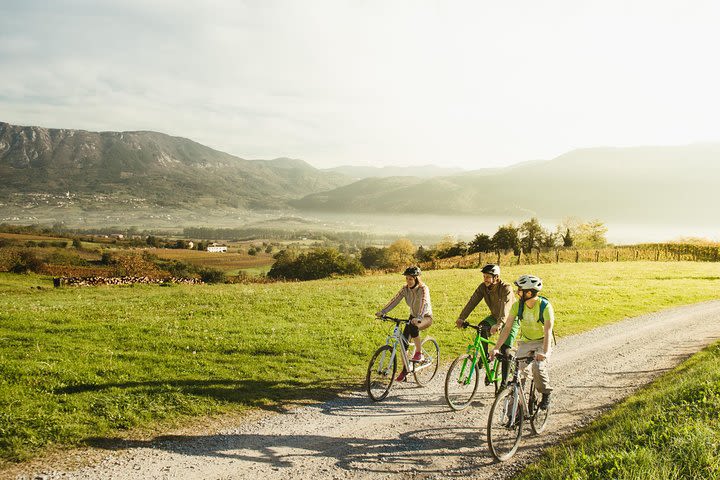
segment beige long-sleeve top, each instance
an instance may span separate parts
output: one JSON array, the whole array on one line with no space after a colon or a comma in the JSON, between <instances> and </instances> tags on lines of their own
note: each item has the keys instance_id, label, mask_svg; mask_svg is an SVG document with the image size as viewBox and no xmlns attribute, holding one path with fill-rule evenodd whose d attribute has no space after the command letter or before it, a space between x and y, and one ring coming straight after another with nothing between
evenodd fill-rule
<instances>
[{"instance_id":1,"label":"beige long-sleeve top","mask_svg":"<svg viewBox=\"0 0 720 480\"><path fill-rule=\"evenodd\" d=\"M404 285L400 290L380 312L384 315L400 303L403 298L409 307L413 318L422 318L426 316L432 316L432 309L430 299L430 292L427 285L422 284L412 288Z\"/></svg>"},{"instance_id":2,"label":"beige long-sleeve top","mask_svg":"<svg viewBox=\"0 0 720 480\"><path fill-rule=\"evenodd\" d=\"M460 314L459 318L464 321L481 301L484 299L490 310L490 313L496 321L505 322L512 306L515 301L515 297L512 286L500 280L498 284L492 285L490 289L482 282L474 292Z\"/></svg>"}]
</instances>

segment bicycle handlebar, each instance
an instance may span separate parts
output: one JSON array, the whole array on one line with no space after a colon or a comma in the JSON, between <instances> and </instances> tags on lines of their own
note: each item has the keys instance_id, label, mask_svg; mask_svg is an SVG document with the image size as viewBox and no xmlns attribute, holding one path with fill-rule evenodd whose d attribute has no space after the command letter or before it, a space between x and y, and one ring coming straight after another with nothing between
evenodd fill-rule
<instances>
[{"instance_id":1,"label":"bicycle handlebar","mask_svg":"<svg viewBox=\"0 0 720 480\"><path fill-rule=\"evenodd\" d=\"M513 359L519 362L524 361L529 361L527 362L534 361L535 359L535 352L531 352L531 355L526 356L522 357L515 357L511 355L503 355L505 354L499 352L494 357L503 360L501 359L513 360Z\"/></svg>"},{"instance_id":2,"label":"bicycle handlebar","mask_svg":"<svg viewBox=\"0 0 720 480\"><path fill-rule=\"evenodd\" d=\"M479 332L481 327L478 325L473 325L469 323L466 321L465 320L462 324L463 329L464 328L468 328L466 327L472 328Z\"/></svg>"},{"instance_id":3,"label":"bicycle handlebar","mask_svg":"<svg viewBox=\"0 0 720 480\"><path fill-rule=\"evenodd\" d=\"M391 317L386 315L382 315L382 316L376 318L380 320L387 321L391 321L397 323L406 323L410 322L410 319L403 319Z\"/></svg>"}]
</instances>

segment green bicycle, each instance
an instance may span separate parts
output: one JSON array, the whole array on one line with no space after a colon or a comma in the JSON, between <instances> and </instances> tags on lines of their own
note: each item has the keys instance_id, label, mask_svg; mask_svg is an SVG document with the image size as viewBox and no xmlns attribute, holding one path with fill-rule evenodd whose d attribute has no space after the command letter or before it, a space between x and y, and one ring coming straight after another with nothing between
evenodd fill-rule
<instances>
[{"instance_id":1,"label":"green bicycle","mask_svg":"<svg viewBox=\"0 0 720 480\"><path fill-rule=\"evenodd\" d=\"M492 347L495 343L482 336L480 332L480 327L464 322L463 328L469 327L475 329L477 333L474 342L467 347L467 353L456 358L452 363L447 374L445 384L445 399L450 408L456 411L462 410L469 406L478 391L481 375L484 379L485 385L494 385L494 394L497 394L501 380L501 362L497 359L490 365L486 354L482 347L482 342Z\"/></svg>"}]
</instances>

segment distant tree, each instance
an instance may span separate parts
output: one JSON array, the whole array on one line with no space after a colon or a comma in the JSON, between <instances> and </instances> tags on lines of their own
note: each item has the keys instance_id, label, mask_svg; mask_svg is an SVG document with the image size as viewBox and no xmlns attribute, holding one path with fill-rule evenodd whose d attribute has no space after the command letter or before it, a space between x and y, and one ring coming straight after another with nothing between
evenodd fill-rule
<instances>
[{"instance_id":1,"label":"distant tree","mask_svg":"<svg viewBox=\"0 0 720 480\"><path fill-rule=\"evenodd\" d=\"M254 256L257 254L257 250L255 246L251 246L248 250L248 255Z\"/></svg>"},{"instance_id":2,"label":"distant tree","mask_svg":"<svg viewBox=\"0 0 720 480\"><path fill-rule=\"evenodd\" d=\"M500 226L492 238L492 242L494 249L498 250L507 251L512 250L516 256L520 253L520 245L518 233L518 230L512 223L504 226Z\"/></svg>"},{"instance_id":3,"label":"distant tree","mask_svg":"<svg viewBox=\"0 0 720 480\"><path fill-rule=\"evenodd\" d=\"M72 243L72 247L77 249L81 249L82 247L82 243L80 239L76 237L77 238L73 238Z\"/></svg>"},{"instance_id":4,"label":"distant tree","mask_svg":"<svg viewBox=\"0 0 720 480\"><path fill-rule=\"evenodd\" d=\"M392 267L388 258L387 249L371 246L361 249L360 261L365 268L372 269L378 269L389 268Z\"/></svg>"},{"instance_id":5,"label":"distant tree","mask_svg":"<svg viewBox=\"0 0 720 480\"><path fill-rule=\"evenodd\" d=\"M523 251L530 252L534 249L540 247L545 240L548 234L542 226L537 218L535 217L521 224L518 230L520 245Z\"/></svg>"},{"instance_id":6,"label":"distant tree","mask_svg":"<svg viewBox=\"0 0 720 480\"><path fill-rule=\"evenodd\" d=\"M484 253L492 251L492 239L488 235L484 234L477 234L474 239L470 242L468 252L472 254L481 252Z\"/></svg>"},{"instance_id":7,"label":"distant tree","mask_svg":"<svg viewBox=\"0 0 720 480\"><path fill-rule=\"evenodd\" d=\"M387 250L387 257L391 266L396 267L407 266L413 264L415 260L415 254L417 249L411 241L407 239L399 239L392 243Z\"/></svg>"},{"instance_id":8,"label":"distant tree","mask_svg":"<svg viewBox=\"0 0 720 480\"><path fill-rule=\"evenodd\" d=\"M265 253L269 254L272 253L274 246L270 244L268 244L265 249Z\"/></svg>"},{"instance_id":9,"label":"distant tree","mask_svg":"<svg viewBox=\"0 0 720 480\"><path fill-rule=\"evenodd\" d=\"M224 283L226 280L226 276L224 272L220 270L211 267L207 267L199 270L199 274L202 281L206 283Z\"/></svg>"},{"instance_id":10,"label":"distant tree","mask_svg":"<svg viewBox=\"0 0 720 480\"><path fill-rule=\"evenodd\" d=\"M468 250L469 248L466 242L461 241L454 244L449 247L437 252L437 258L447 258L459 256L464 256L468 254Z\"/></svg>"},{"instance_id":11,"label":"distant tree","mask_svg":"<svg viewBox=\"0 0 720 480\"><path fill-rule=\"evenodd\" d=\"M268 273L268 277L305 280L324 278L334 274L343 275L358 275L364 272L363 266L357 259L341 253L336 248L318 248L312 251L300 254L292 260L292 254L276 255L276 261Z\"/></svg>"},{"instance_id":12,"label":"distant tree","mask_svg":"<svg viewBox=\"0 0 720 480\"><path fill-rule=\"evenodd\" d=\"M427 249L421 245L418 248L415 254L415 259L419 262L426 262L431 261L433 257L432 258L433 250L431 249Z\"/></svg>"},{"instance_id":13,"label":"distant tree","mask_svg":"<svg viewBox=\"0 0 720 480\"><path fill-rule=\"evenodd\" d=\"M23 273L34 272L39 273L45 265L43 261L39 259L33 251L29 250L22 250L13 260L9 270L14 273Z\"/></svg>"},{"instance_id":14,"label":"distant tree","mask_svg":"<svg viewBox=\"0 0 720 480\"><path fill-rule=\"evenodd\" d=\"M607 241L605 236L608 230L604 223L598 220L594 220L581 224L576 230L574 242L575 246L581 248L601 248L607 246Z\"/></svg>"},{"instance_id":15,"label":"distant tree","mask_svg":"<svg viewBox=\"0 0 720 480\"><path fill-rule=\"evenodd\" d=\"M573 246L574 244L574 239L571 233L570 228L567 228L565 234L561 235L562 241L562 246L568 248Z\"/></svg>"},{"instance_id":16,"label":"distant tree","mask_svg":"<svg viewBox=\"0 0 720 480\"><path fill-rule=\"evenodd\" d=\"M146 243L147 245L152 247L159 248L163 246L163 244L162 240L158 237L151 235L149 235L146 239Z\"/></svg>"}]
</instances>

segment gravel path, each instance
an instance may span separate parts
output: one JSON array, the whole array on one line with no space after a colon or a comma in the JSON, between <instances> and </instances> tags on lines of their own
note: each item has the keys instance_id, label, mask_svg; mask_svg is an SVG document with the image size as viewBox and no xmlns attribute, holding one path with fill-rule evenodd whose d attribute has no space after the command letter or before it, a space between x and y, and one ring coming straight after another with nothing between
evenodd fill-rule
<instances>
[{"instance_id":1,"label":"gravel path","mask_svg":"<svg viewBox=\"0 0 720 480\"><path fill-rule=\"evenodd\" d=\"M510 462L494 464L487 449L485 424L491 400L491 394L480 395L472 407L462 412L451 412L444 402L444 367L428 387L418 388L412 383L395 386L386 400L378 404L371 402L364 392L351 392L327 403L297 408L282 414L260 414L231 426L207 428L201 433L157 437L149 441L128 441L123 449L106 450L96 449L71 452L85 466L62 471L57 467L36 465L12 478L83 479L263 479L311 478L315 479L400 478L507 478L538 456L543 447L568 435L635 390L709 343L720 338L720 300L672 309L631 319L582 334L561 339L551 360L551 375L555 389L552 418L546 432L539 436L526 434L517 455ZM451 353L444 352L449 362Z\"/></svg>"}]
</instances>

